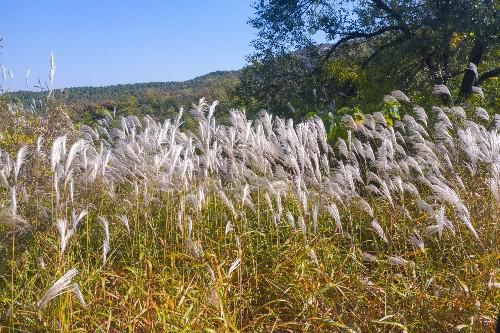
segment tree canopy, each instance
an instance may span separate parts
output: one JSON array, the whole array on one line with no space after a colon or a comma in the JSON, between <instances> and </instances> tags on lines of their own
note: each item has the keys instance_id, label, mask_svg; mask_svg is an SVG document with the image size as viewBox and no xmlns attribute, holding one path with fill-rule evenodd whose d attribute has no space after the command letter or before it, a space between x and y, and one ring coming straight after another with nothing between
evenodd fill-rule
<instances>
[{"instance_id":1,"label":"tree canopy","mask_svg":"<svg viewBox=\"0 0 500 333\"><path fill-rule=\"evenodd\" d=\"M391 1L377 0L262 0L255 3L255 17L248 22L258 30L258 38L253 42L256 52L248 58L252 64L243 74L240 91L243 96L255 98L262 101L280 99L285 100L296 95L315 102L319 93L326 87L329 94L335 93L340 96L355 95L363 83L358 79L368 78L370 82L382 81L386 84L401 89L456 82L458 98L466 98L473 90L473 86L478 86L499 74L498 59L498 38L499 23L496 4L493 0L398 0ZM359 74L356 81L345 79L346 71L354 70ZM274 72L274 80L268 80Z\"/></svg>"}]
</instances>

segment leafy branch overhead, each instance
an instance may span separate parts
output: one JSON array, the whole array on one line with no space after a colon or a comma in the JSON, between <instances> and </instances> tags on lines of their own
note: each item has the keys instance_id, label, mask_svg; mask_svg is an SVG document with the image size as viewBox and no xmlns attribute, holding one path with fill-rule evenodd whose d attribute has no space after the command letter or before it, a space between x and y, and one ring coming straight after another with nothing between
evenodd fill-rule
<instances>
[{"instance_id":1,"label":"leafy branch overhead","mask_svg":"<svg viewBox=\"0 0 500 333\"><path fill-rule=\"evenodd\" d=\"M420 87L424 84L450 84L458 80L458 97L465 98L473 92L473 86L483 84L489 79L498 76L498 33L500 27L495 2L488 0L460 0L456 1L440 0L435 1L425 0L386 1L380 0L358 1L328 0L269 0L254 3L255 15L249 22L258 32L258 38L253 42L256 52L248 58L255 64L261 64L261 68L285 58L306 59L306 70L299 70L295 65L282 70L291 78L308 77L320 85L321 74L329 63L342 58L359 65L360 69L375 68L376 72L370 72L372 82L382 75L386 81L393 81L393 86L384 89ZM476 71L471 70L470 62L475 65Z\"/></svg>"}]
</instances>

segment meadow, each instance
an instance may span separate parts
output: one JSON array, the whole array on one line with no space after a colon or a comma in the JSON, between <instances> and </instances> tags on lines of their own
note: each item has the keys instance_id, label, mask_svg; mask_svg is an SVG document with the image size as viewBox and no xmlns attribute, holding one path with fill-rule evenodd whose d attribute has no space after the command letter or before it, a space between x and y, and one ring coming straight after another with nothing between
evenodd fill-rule
<instances>
[{"instance_id":1,"label":"meadow","mask_svg":"<svg viewBox=\"0 0 500 333\"><path fill-rule=\"evenodd\" d=\"M390 120L378 111L356 119L346 114L341 120L348 136L329 143L323 122L316 116L297 123L262 112L256 120L248 120L244 111L232 110L226 126L216 122L217 105L202 100L189 111L180 110L177 118L159 122L150 117L108 115L96 127L74 124L57 107L38 119L28 107L9 105L3 112L15 128L40 126L24 138L1 138L5 144L0 152L0 332L58 331L63 332L421 332L493 332L500 304L499 233L500 205L500 117L479 107L437 106L427 109L414 105L401 91L394 91L385 99L411 106L401 119ZM189 131L183 128L181 112L187 112L197 121L197 130ZM448 89L439 85L435 90L442 93Z\"/></svg>"}]
</instances>

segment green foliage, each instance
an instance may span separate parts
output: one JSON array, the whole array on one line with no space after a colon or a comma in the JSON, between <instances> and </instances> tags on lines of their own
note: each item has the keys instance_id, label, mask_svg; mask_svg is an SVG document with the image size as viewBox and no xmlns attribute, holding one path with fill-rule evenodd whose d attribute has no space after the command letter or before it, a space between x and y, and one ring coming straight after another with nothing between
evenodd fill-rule
<instances>
[{"instance_id":1,"label":"green foliage","mask_svg":"<svg viewBox=\"0 0 500 333\"><path fill-rule=\"evenodd\" d=\"M284 56L267 62L262 62L256 61L242 70L240 81L235 90L234 97L238 107L242 107L249 111L249 113L255 115L262 109L280 116L290 116L296 118L301 118L314 107L315 101L313 90L315 86L314 80L306 76L306 69L303 63L299 60L292 56ZM294 112L288 105L293 105L294 110L302 110L297 114L293 114ZM292 75L293 79L289 77L289 73L294 73Z\"/></svg>"},{"instance_id":2,"label":"green foliage","mask_svg":"<svg viewBox=\"0 0 500 333\"><path fill-rule=\"evenodd\" d=\"M443 1L422 1L418 0L390 2L374 0L359 2L348 2L332 0L309 1L283 0L255 2L256 14L249 22L258 32L258 38L254 41L255 51L250 57L251 65L243 71L241 83L237 90L241 105L252 110L263 108L273 113L300 118L310 111L326 107L333 102L338 106L360 106L364 112L380 111L380 96L392 90L412 91L412 97L430 100L429 84L448 84L456 100L470 96L473 84L487 87L498 72L498 45L496 39L499 28L494 2L477 0ZM478 77L470 79L471 70L466 70L470 61L478 67ZM291 103L295 108L307 112L292 116L286 104ZM495 105L497 95L488 93L486 104ZM318 44L318 39L324 39L328 43Z\"/></svg>"},{"instance_id":3,"label":"green foliage","mask_svg":"<svg viewBox=\"0 0 500 333\"><path fill-rule=\"evenodd\" d=\"M397 101L385 101L384 104L383 110L382 112L388 125L392 127L395 120L399 120L401 119L400 112L400 103Z\"/></svg>"},{"instance_id":4,"label":"green foliage","mask_svg":"<svg viewBox=\"0 0 500 333\"><path fill-rule=\"evenodd\" d=\"M182 82L162 82L125 84L103 87L89 87L67 88L63 90L57 90L53 92L54 98L57 102L63 105L74 122L90 125L94 125L108 114L116 111L116 115L133 115L141 117L147 115L159 120L176 118L179 109L183 107L187 109L204 97L213 100L219 100L220 104L217 117L225 118L234 104L231 93L239 80L239 71L219 71L198 77L194 79ZM6 94L5 98L12 102L20 102L29 106L33 101L45 100L45 92L38 92L20 91ZM187 114L183 117L186 126L191 126L192 122Z\"/></svg>"},{"instance_id":5,"label":"green foliage","mask_svg":"<svg viewBox=\"0 0 500 333\"><path fill-rule=\"evenodd\" d=\"M15 154L20 147L24 145L32 144L36 141L37 137L40 133L40 122L34 117L25 113L14 105L8 105L4 96L0 96L0 116L2 120L0 124L0 149L8 152L11 154Z\"/></svg>"},{"instance_id":6,"label":"green foliage","mask_svg":"<svg viewBox=\"0 0 500 333\"><path fill-rule=\"evenodd\" d=\"M330 143L335 143L338 137L346 140L348 136L348 129L345 125L342 119L343 116L348 115L352 117L356 121L361 121L363 116L360 109L357 107L349 108L351 107L343 107L337 110L333 109L317 113L323 121L325 125L325 129L327 130L327 137Z\"/></svg>"}]
</instances>

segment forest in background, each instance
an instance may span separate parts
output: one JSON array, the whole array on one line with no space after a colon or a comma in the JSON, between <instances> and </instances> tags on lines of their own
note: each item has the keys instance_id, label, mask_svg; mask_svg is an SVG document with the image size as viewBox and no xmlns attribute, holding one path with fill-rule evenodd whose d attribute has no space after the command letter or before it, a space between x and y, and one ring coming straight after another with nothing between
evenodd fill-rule
<instances>
[{"instance_id":1,"label":"forest in background","mask_svg":"<svg viewBox=\"0 0 500 333\"><path fill-rule=\"evenodd\" d=\"M198 103L201 98L220 101L220 112L226 114L232 106L230 102L232 93L239 81L240 72L236 71L217 71L190 80L179 82L158 82L127 84L99 87L79 87L54 90L53 95L55 100L66 107L70 116L75 122L90 125L96 124L98 120L103 119L110 114L116 113L124 116L133 115L140 116L149 115L156 119L161 120L176 117L178 110L182 107L189 109L193 103ZM27 106L35 106L45 103L46 91L35 92L29 91L19 91L6 94L5 99L12 102L19 102Z\"/></svg>"}]
</instances>

